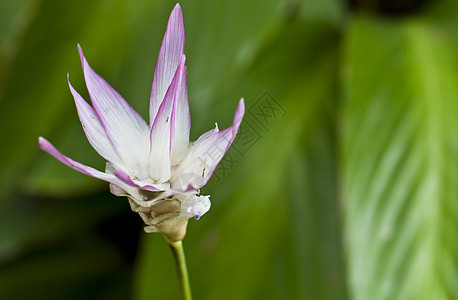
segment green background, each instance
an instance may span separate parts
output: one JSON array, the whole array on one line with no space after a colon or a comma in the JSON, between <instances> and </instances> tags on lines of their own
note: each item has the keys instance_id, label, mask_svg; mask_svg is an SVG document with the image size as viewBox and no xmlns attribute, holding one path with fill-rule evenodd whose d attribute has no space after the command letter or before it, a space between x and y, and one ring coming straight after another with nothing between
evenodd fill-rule
<instances>
[{"instance_id":1,"label":"green background","mask_svg":"<svg viewBox=\"0 0 458 300\"><path fill-rule=\"evenodd\" d=\"M190 221L184 242L194 299L458 299L458 4L457 0L425 1L416 9L402 14L381 14L372 1L355 1L371 9L353 10L344 1L246 0L219 1L181 1L185 23L189 97L192 119L191 139L212 128L217 121L222 129L230 125L237 101L243 96L248 107L241 134L203 192L211 195L212 208L200 221ZM37 136L46 136L61 152L81 162L103 170L104 162L89 145L82 131L66 81L67 72L75 88L88 100L76 47L80 43L91 66L128 100L143 117L147 117L152 74L167 20L175 2L144 0L0 0L0 299L179 299L179 290L171 253L161 235L143 233L141 219L130 210L127 200L110 195L107 184L68 168L38 148ZM266 98L280 111L265 109ZM257 114L261 111L268 114L268 120Z\"/></svg>"}]
</instances>

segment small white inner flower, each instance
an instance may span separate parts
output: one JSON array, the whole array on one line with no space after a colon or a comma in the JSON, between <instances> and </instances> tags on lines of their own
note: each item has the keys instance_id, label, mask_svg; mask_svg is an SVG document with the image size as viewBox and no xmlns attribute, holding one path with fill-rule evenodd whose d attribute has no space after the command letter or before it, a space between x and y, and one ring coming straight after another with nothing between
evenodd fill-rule
<instances>
[{"instance_id":1,"label":"small white inner flower","mask_svg":"<svg viewBox=\"0 0 458 300\"><path fill-rule=\"evenodd\" d=\"M197 220L203 215L210 209L211 203L209 197L210 196L198 196L192 195L182 203L180 217L184 217L186 218L193 217Z\"/></svg>"}]
</instances>

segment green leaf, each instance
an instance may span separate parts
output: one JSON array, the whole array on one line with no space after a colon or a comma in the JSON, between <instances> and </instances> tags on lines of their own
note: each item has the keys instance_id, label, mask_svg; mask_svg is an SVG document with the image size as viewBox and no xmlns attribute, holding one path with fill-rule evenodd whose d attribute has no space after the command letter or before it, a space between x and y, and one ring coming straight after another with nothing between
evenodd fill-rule
<instances>
[{"instance_id":1,"label":"green leaf","mask_svg":"<svg viewBox=\"0 0 458 300\"><path fill-rule=\"evenodd\" d=\"M342 117L342 178L343 206L351 293L355 299L458 299L458 241L457 237L458 219L458 170L457 166L458 148L458 110L457 51L447 29L433 22L418 18L401 21L382 21L360 16L352 22L346 37L343 69L345 100Z\"/></svg>"}]
</instances>

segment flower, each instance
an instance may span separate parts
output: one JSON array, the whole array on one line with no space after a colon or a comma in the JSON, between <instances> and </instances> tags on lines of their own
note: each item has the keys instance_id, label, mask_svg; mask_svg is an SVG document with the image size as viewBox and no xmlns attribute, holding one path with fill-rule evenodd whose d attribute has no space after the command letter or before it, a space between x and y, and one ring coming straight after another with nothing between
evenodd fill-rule
<instances>
[{"instance_id":1,"label":"flower","mask_svg":"<svg viewBox=\"0 0 458 300\"><path fill-rule=\"evenodd\" d=\"M244 115L244 101L241 99L236 110L232 126L220 132L218 126L202 135L194 142L189 142L189 136L191 123L187 93L184 47L184 26L181 8L178 3L171 13L162 43L154 73L150 99L149 115L150 119L149 126L143 119L115 90L90 67L79 45L78 47L86 84L92 103L92 108L67 81L74 99L79 117L88 140L92 146L107 161L105 173L75 161L62 154L46 139L39 137L39 147L75 170L110 183L110 191L117 196L127 196L132 210L139 213L146 225L145 232L161 232L171 242L179 241L184 238L188 219L193 218L198 219L210 209L210 196L199 196L200 188L206 184L220 161L234 139Z\"/></svg>"}]
</instances>

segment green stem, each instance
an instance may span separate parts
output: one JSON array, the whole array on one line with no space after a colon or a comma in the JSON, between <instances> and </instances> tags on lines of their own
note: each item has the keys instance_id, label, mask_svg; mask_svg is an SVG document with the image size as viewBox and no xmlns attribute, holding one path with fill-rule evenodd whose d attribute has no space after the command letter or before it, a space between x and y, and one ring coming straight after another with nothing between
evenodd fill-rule
<instances>
[{"instance_id":1,"label":"green stem","mask_svg":"<svg viewBox=\"0 0 458 300\"><path fill-rule=\"evenodd\" d=\"M176 242L172 242L168 241L170 247L172 251L175 261L179 279L180 284L183 297L184 300L192 300L191 290L190 285L185 257L183 248L182 241Z\"/></svg>"}]
</instances>

